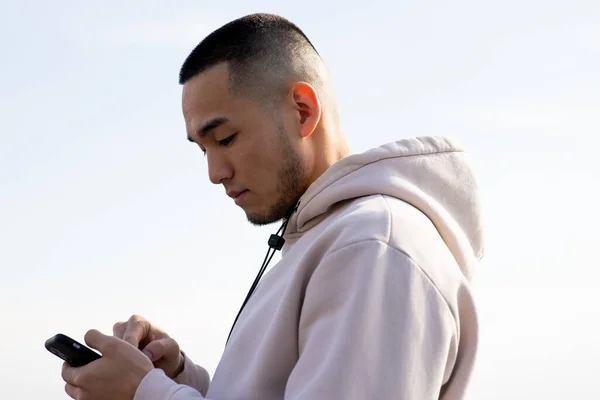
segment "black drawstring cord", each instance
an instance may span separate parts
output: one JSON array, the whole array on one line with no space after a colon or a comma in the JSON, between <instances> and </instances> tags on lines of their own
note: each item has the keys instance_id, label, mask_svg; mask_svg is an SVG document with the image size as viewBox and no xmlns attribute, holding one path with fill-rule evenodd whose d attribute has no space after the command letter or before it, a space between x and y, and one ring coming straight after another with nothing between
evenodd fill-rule
<instances>
[{"instance_id":1,"label":"black drawstring cord","mask_svg":"<svg viewBox=\"0 0 600 400\"><path fill-rule=\"evenodd\" d=\"M263 274L274 255L276 250L281 250L285 242L284 235L291 215L284 222L277 232L277 233L271 235L268 241L269 248L262 265L246 297L235 319L231 329L226 343L228 343L236 323L241 313L257 286ZM296 211L297 205L294 211ZM280 231L282 235L279 235Z\"/></svg>"}]
</instances>

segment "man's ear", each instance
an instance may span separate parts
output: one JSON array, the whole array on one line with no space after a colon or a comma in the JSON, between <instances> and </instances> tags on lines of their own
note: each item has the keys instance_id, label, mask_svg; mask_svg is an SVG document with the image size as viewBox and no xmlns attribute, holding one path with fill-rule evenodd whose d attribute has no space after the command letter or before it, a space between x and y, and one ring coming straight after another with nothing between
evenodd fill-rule
<instances>
[{"instance_id":1,"label":"man's ear","mask_svg":"<svg viewBox=\"0 0 600 400\"><path fill-rule=\"evenodd\" d=\"M300 136L303 138L310 136L315 130L321 118L321 104L317 92L310 84L303 82L297 82L292 88L292 97L294 102Z\"/></svg>"}]
</instances>

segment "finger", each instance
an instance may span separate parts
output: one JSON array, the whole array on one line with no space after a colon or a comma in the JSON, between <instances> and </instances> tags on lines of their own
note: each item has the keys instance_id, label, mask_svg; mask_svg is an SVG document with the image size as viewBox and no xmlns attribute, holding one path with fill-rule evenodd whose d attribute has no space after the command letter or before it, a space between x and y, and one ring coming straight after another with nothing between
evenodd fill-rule
<instances>
[{"instance_id":1,"label":"finger","mask_svg":"<svg viewBox=\"0 0 600 400\"><path fill-rule=\"evenodd\" d=\"M143 350L143 351L153 363L162 358L164 358L167 362L174 358L178 358L179 354L179 346L175 340L171 338L165 338L153 341L148 344Z\"/></svg>"},{"instance_id":2,"label":"finger","mask_svg":"<svg viewBox=\"0 0 600 400\"><path fill-rule=\"evenodd\" d=\"M62 379L67 383L73 385L74 387L77 379L78 371L67 363L65 362L62 366L61 375Z\"/></svg>"},{"instance_id":3,"label":"finger","mask_svg":"<svg viewBox=\"0 0 600 400\"><path fill-rule=\"evenodd\" d=\"M137 316L133 316L129 320L125 331L123 335L122 339L136 347L139 347L140 342L148 336L150 332L150 323L142 318Z\"/></svg>"},{"instance_id":4,"label":"finger","mask_svg":"<svg viewBox=\"0 0 600 400\"><path fill-rule=\"evenodd\" d=\"M82 391L81 389L66 382L65 387L65 391L68 395L70 397L73 399L77 400L83 398L82 394L81 396Z\"/></svg>"},{"instance_id":5,"label":"finger","mask_svg":"<svg viewBox=\"0 0 600 400\"><path fill-rule=\"evenodd\" d=\"M113 325L113 336L117 337L121 339L122 339L127 327L127 322L118 322Z\"/></svg>"}]
</instances>

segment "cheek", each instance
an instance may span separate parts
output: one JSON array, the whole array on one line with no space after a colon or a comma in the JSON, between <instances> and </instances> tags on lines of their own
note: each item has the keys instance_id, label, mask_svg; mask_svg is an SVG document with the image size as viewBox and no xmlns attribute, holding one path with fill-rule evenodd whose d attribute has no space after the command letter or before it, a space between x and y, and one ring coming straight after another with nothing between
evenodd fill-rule
<instances>
[{"instance_id":1,"label":"cheek","mask_svg":"<svg viewBox=\"0 0 600 400\"><path fill-rule=\"evenodd\" d=\"M278 182L277 180L278 172L280 168L279 164L272 159L272 155L267 151L260 151L253 154L246 154L238 159L237 165L240 170L240 178L244 180L250 187L249 188L263 195L272 195L276 190Z\"/></svg>"}]
</instances>

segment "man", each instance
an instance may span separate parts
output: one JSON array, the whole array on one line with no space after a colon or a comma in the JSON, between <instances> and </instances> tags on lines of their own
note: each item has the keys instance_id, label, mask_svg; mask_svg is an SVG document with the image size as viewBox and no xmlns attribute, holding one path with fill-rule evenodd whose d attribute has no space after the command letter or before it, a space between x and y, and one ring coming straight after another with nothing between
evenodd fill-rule
<instances>
[{"instance_id":1,"label":"man","mask_svg":"<svg viewBox=\"0 0 600 400\"><path fill-rule=\"evenodd\" d=\"M469 284L472 272L483 253L480 214L476 185L463 151L447 139L430 137L402 140L351 156L340 126L335 95L327 69L309 40L295 25L276 15L254 14L231 22L209 35L193 50L181 68L180 81L183 86L183 111L189 140L197 144L206 156L211 182L222 186L254 225L283 221L282 233L269 241L274 250L283 246L282 260L253 288L236 322L212 381L202 367L196 365L167 334L137 315L115 325L112 337L91 329L85 337L87 344L103 353L103 358L81 368L62 367L67 393L74 399L190 400L195 399L362 399L451 400L464 398L475 359L478 336L476 312Z\"/></svg>"}]
</instances>

